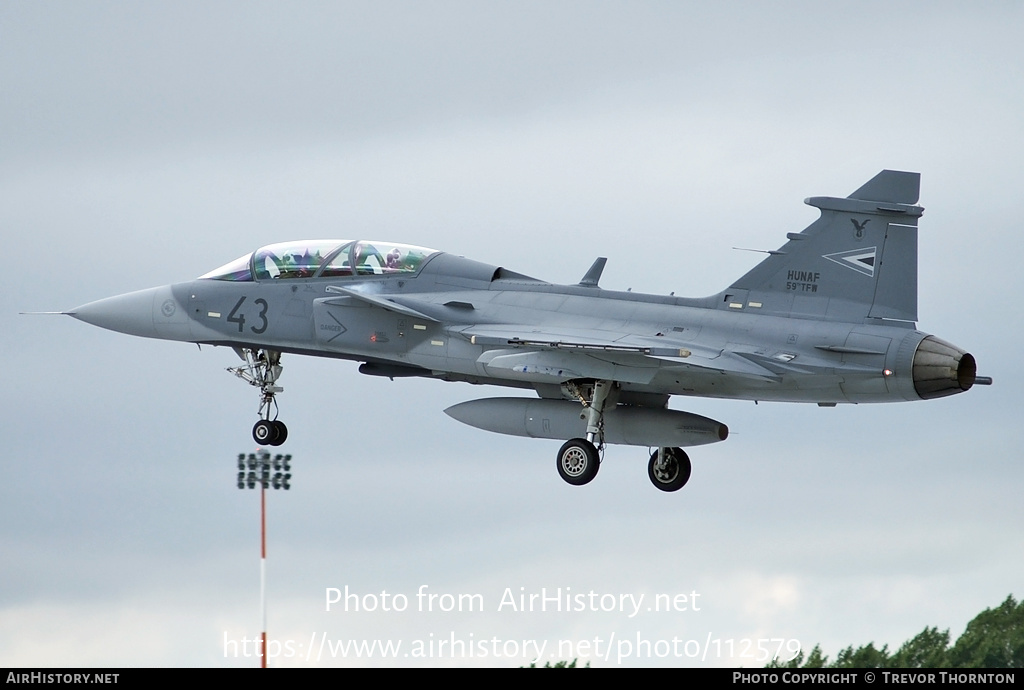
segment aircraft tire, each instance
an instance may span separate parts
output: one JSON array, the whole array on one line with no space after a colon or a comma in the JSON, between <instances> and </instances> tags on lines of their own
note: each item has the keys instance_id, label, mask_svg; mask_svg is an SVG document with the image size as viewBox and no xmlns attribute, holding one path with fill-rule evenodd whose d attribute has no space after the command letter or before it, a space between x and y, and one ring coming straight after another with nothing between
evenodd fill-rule
<instances>
[{"instance_id":1,"label":"aircraft tire","mask_svg":"<svg viewBox=\"0 0 1024 690\"><path fill-rule=\"evenodd\" d=\"M274 445L279 433L276 423L269 420L261 420L254 425L252 432L252 437L257 444L264 445Z\"/></svg>"},{"instance_id":2,"label":"aircraft tire","mask_svg":"<svg viewBox=\"0 0 1024 690\"><path fill-rule=\"evenodd\" d=\"M278 446L282 445L286 440L288 436L288 431L286 425L282 422L278 420L275 420L271 423L275 426L276 434L275 438L271 443L271 445Z\"/></svg>"},{"instance_id":3,"label":"aircraft tire","mask_svg":"<svg viewBox=\"0 0 1024 690\"><path fill-rule=\"evenodd\" d=\"M599 467L599 458L597 450L592 443L582 438L576 438L568 441L562 446L557 455L557 467L559 474L563 480L572 485L579 486L589 483L597 474Z\"/></svg>"},{"instance_id":4,"label":"aircraft tire","mask_svg":"<svg viewBox=\"0 0 1024 690\"><path fill-rule=\"evenodd\" d=\"M657 469L658 451L653 452L649 461L648 468L649 478L656 488L666 492L673 492L682 488L688 481L691 475L692 467L689 457L681 448L675 447L665 449L668 456L665 468Z\"/></svg>"}]
</instances>

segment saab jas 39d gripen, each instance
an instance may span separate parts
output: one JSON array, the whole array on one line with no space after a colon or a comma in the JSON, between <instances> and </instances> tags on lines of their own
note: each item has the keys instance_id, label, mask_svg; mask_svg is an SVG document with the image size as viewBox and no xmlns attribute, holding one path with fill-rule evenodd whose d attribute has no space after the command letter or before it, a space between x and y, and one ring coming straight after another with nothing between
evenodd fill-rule
<instances>
[{"instance_id":1,"label":"saab jas 39d gripen","mask_svg":"<svg viewBox=\"0 0 1024 690\"><path fill-rule=\"evenodd\" d=\"M812 197L804 202L821 210L819 218L723 291L701 299L611 291L598 287L606 258L598 258L578 283L562 286L444 252L395 242L326 240L288 242L266 246L191 281L102 299L65 313L90 324L138 336L231 347L245 363L229 370L260 390L259 418L251 433L259 444L280 445L288 430L276 416L283 353L358 360L360 373L388 377L417 377L532 389L538 397L492 397L460 403L444 411L456 421L498 433L566 441L557 454L557 471L570 485L588 484L597 474L606 443L649 447L648 478L662 491L678 491L690 478L691 462L683 448L726 440L727 425L696 414L667 408L670 395L766 401L810 402L821 406L930 399L963 392L992 380L977 375L975 357L953 345L917 330L917 235L920 174L884 170L846 198Z\"/></svg>"}]
</instances>

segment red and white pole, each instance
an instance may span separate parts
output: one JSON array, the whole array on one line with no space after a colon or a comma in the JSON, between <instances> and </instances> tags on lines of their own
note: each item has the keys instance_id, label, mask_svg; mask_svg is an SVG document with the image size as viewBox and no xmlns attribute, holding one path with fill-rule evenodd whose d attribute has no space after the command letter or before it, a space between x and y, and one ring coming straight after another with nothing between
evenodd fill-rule
<instances>
[{"instance_id":1,"label":"red and white pole","mask_svg":"<svg viewBox=\"0 0 1024 690\"><path fill-rule=\"evenodd\" d=\"M244 453L238 455L238 466L237 485L238 489L253 488L259 483L261 494L260 523L260 611L261 621L260 650L261 668L266 668L268 653L266 609L266 492L268 488L289 490L291 477L290 468L291 454L277 455L271 460L269 453L261 449L256 453L250 453L247 458ZM275 470L271 476L271 467Z\"/></svg>"},{"instance_id":2,"label":"red and white pole","mask_svg":"<svg viewBox=\"0 0 1024 690\"><path fill-rule=\"evenodd\" d=\"M266 490L265 486L261 484L261 562L260 566L261 584L261 612L262 634L261 668L267 668L267 652L266 595L266 531L265 498Z\"/></svg>"}]
</instances>

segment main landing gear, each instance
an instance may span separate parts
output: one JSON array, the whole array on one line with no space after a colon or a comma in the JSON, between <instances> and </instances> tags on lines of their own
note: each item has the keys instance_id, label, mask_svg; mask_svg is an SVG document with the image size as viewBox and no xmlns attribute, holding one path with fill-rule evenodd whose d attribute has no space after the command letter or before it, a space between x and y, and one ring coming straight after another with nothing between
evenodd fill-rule
<instances>
[{"instance_id":1,"label":"main landing gear","mask_svg":"<svg viewBox=\"0 0 1024 690\"><path fill-rule=\"evenodd\" d=\"M586 438L576 438L568 440L559 450L557 458L557 469L563 480L570 484L578 486L588 483L596 476L600 466L600 459L604 446L603 434L604 424L603 413L610 394L616 385L612 381L600 380L594 383L591 391L573 383L568 383L568 389L581 403L586 411L587 427Z\"/></svg>"},{"instance_id":2,"label":"main landing gear","mask_svg":"<svg viewBox=\"0 0 1024 690\"><path fill-rule=\"evenodd\" d=\"M585 409L584 416L587 421L586 438L569 439L560 449L557 456L557 469L562 479L572 485L579 486L589 483L598 473L604 446L604 412L607 404L616 405L614 399L610 400L610 395L616 390L614 381L598 380L591 386L569 382L566 389L578 399ZM653 485L662 491L673 492L682 488L689 480L692 468L688 455L679 447L660 447L651 455L648 465L648 475Z\"/></svg>"},{"instance_id":3,"label":"main landing gear","mask_svg":"<svg viewBox=\"0 0 1024 690\"><path fill-rule=\"evenodd\" d=\"M648 471L649 477L654 486L662 491L671 492L679 490L686 484L690 477L692 469L690 459L682 449L677 447L668 448L662 447L657 450L651 455L648 465Z\"/></svg>"},{"instance_id":4,"label":"main landing gear","mask_svg":"<svg viewBox=\"0 0 1024 690\"><path fill-rule=\"evenodd\" d=\"M557 466L559 473L563 480L572 485L583 485L590 482L596 475L600 465L599 452L592 442L582 438L568 440L559 450Z\"/></svg>"},{"instance_id":5,"label":"main landing gear","mask_svg":"<svg viewBox=\"0 0 1024 690\"><path fill-rule=\"evenodd\" d=\"M260 388L261 394L260 406L258 413L261 418L253 427L252 436L255 442L261 445L279 446L287 440L288 430L284 423L277 419L278 410L275 395L284 389L275 384L283 371L280 363L281 353L276 351L245 349L235 348L236 353L246 364L228 370L252 385Z\"/></svg>"}]
</instances>

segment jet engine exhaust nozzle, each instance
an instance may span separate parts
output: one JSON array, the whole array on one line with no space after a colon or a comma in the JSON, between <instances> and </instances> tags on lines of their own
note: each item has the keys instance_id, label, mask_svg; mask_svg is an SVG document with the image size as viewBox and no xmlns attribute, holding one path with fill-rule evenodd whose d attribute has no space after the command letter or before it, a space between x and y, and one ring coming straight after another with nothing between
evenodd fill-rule
<instances>
[{"instance_id":1,"label":"jet engine exhaust nozzle","mask_svg":"<svg viewBox=\"0 0 1024 690\"><path fill-rule=\"evenodd\" d=\"M967 391L975 384L977 376L977 366L973 356L951 344L933 336L928 336L920 342L914 356L912 373L915 390L922 399L932 399L956 394Z\"/></svg>"}]
</instances>

